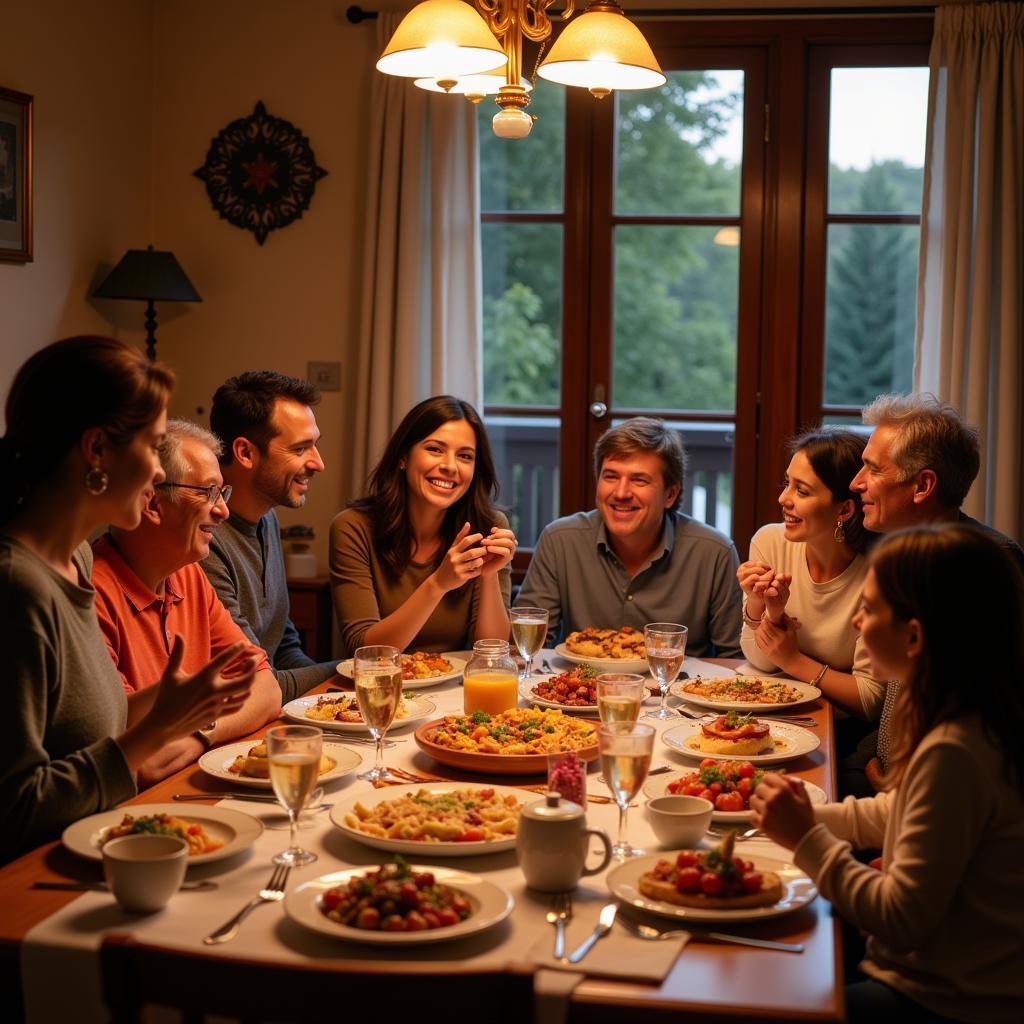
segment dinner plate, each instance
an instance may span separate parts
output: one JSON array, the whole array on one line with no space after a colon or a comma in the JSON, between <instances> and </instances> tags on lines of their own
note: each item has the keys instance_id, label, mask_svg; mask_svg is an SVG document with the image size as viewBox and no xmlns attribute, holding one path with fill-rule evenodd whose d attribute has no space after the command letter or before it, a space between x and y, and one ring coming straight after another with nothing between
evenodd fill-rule
<instances>
[{"instance_id":1,"label":"dinner plate","mask_svg":"<svg viewBox=\"0 0 1024 1024\"><path fill-rule=\"evenodd\" d=\"M225 845L220 849L188 858L188 865L205 863L229 857L251 846L264 830L263 823L250 815L230 809L214 806L189 806L186 810L181 804L160 803L128 805L88 816L68 826L61 835L64 846L78 855L97 861L102 860L101 841L107 829L120 823L126 813L139 817L161 813L178 817L188 822L202 825L208 834L223 841Z\"/></svg>"},{"instance_id":2,"label":"dinner plate","mask_svg":"<svg viewBox=\"0 0 1024 1024\"><path fill-rule=\"evenodd\" d=\"M416 785L394 786L352 798L331 808L330 817L334 824L349 837L374 848L418 857L429 856L459 857L506 851L515 847L516 839L514 835L496 840L470 842L402 840L370 835L346 823L346 815L354 813L357 802L371 810L384 801L397 799L423 791L433 794L469 789L490 789L500 796L513 796L522 806L531 800L530 794L522 790L509 787L484 785L470 782L454 783L425 783Z\"/></svg>"},{"instance_id":3,"label":"dinner plate","mask_svg":"<svg viewBox=\"0 0 1024 1024\"><path fill-rule=\"evenodd\" d=\"M570 651L564 643L560 643L554 649L555 653L560 657L575 664L583 664L588 665L602 672L617 672L645 674L650 670L646 657L638 659L614 658L598 658L581 656Z\"/></svg>"},{"instance_id":4,"label":"dinner plate","mask_svg":"<svg viewBox=\"0 0 1024 1024\"><path fill-rule=\"evenodd\" d=\"M306 709L317 704L318 699L324 696L334 698L345 696L341 694L314 694L300 697L289 702L282 708L283 715L290 720L306 725L318 726L324 730L332 732L369 735L369 730L363 722L344 722L314 719L305 717ZM437 712L436 705L424 696L403 695L409 714L404 718L396 718L388 729L389 734L411 725L424 721Z\"/></svg>"},{"instance_id":5,"label":"dinner plate","mask_svg":"<svg viewBox=\"0 0 1024 1024\"><path fill-rule=\"evenodd\" d=\"M533 693L533 687L547 676L533 676L519 684L519 696L529 704L548 709L560 710L567 713L590 717L599 717L599 710L597 704L576 706L563 704L540 697Z\"/></svg>"},{"instance_id":6,"label":"dinner plate","mask_svg":"<svg viewBox=\"0 0 1024 1024\"><path fill-rule=\"evenodd\" d=\"M643 788L644 795L649 799L670 794L668 788L669 784L693 773L694 769L648 778ZM714 810L711 817L714 821L725 824L742 824L750 821L752 813L748 810L740 811L724 811ZM803 782L812 806L827 803L827 796L824 790L812 783L794 776L789 776Z\"/></svg>"},{"instance_id":7,"label":"dinner plate","mask_svg":"<svg viewBox=\"0 0 1024 1024\"><path fill-rule=\"evenodd\" d=\"M329 937L360 943L399 946L443 942L478 933L503 921L510 914L514 902L510 893L501 886L478 875L443 867L412 865L413 872L428 871L434 874L436 881L457 890L469 900L473 911L466 920L448 927L412 932L391 932L357 929L331 920L321 911L321 898L327 890L344 884L352 877L367 874L367 867L348 869L332 873L302 884L287 894L284 903L285 913L298 924Z\"/></svg>"},{"instance_id":8,"label":"dinner plate","mask_svg":"<svg viewBox=\"0 0 1024 1024\"><path fill-rule=\"evenodd\" d=\"M403 679L403 690L409 690L429 687L461 678L467 663L466 659L457 657L453 654L444 651L443 655L452 665L452 671L439 676L423 678ZM339 674L352 680L352 673L353 659L347 659L338 663L336 667Z\"/></svg>"},{"instance_id":9,"label":"dinner plate","mask_svg":"<svg viewBox=\"0 0 1024 1024\"><path fill-rule=\"evenodd\" d=\"M696 744L701 735L701 723L697 721L687 721L673 727L662 734L662 741L672 749L683 755L699 759L710 757L721 760L748 761L756 765L784 763L799 758L818 748L820 741L817 735L807 729L781 722L769 721L770 734L777 748L771 753L753 755L741 754L730 754L703 751Z\"/></svg>"},{"instance_id":10,"label":"dinner plate","mask_svg":"<svg viewBox=\"0 0 1024 1024\"><path fill-rule=\"evenodd\" d=\"M198 765L207 774L219 780L248 787L267 789L273 788L269 779L241 775L228 770L238 756L246 754L256 744L251 739L213 748L200 757ZM362 762L361 755L337 742L324 741L322 746L323 754L334 761L334 766L328 771L321 773L318 778L318 783L325 783L346 776L356 769Z\"/></svg>"},{"instance_id":11,"label":"dinner plate","mask_svg":"<svg viewBox=\"0 0 1024 1024\"><path fill-rule=\"evenodd\" d=\"M687 921L709 923L748 922L778 917L790 913L807 905L817 896L817 890L812 880L792 864L769 857L754 855L750 857L755 869L761 871L773 871L779 875L783 886L783 898L769 906L728 910L683 907L650 898L639 892L638 881L641 875L651 870L658 861L664 859L673 860L674 854L670 852L662 855L631 858L611 870L607 877L608 888L615 897L627 904L662 917Z\"/></svg>"},{"instance_id":12,"label":"dinner plate","mask_svg":"<svg viewBox=\"0 0 1024 1024\"><path fill-rule=\"evenodd\" d=\"M547 753L517 755L480 753L455 749L435 743L428 738L428 733L443 723L444 718L421 724L413 735L417 745L426 753L440 763L473 772L486 774L509 775L547 774ZM589 762L597 759L599 754L595 733L595 744L572 751L583 760Z\"/></svg>"},{"instance_id":13,"label":"dinner plate","mask_svg":"<svg viewBox=\"0 0 1024 1024\"><path fill-rule=\"evenodd\" d=\"M762 713L792 709L819 698L821 694L820 688L788 677L735 675L724 679L727 683L748 678L763 678L787 684L799 693L799 699L788 703L762 703L706 697L686 691L684 687L692 683L694 679L678 680L670 686L669 692L685 702L702 707L723 711L734 710Z\"/></svg>"}]
</instances>

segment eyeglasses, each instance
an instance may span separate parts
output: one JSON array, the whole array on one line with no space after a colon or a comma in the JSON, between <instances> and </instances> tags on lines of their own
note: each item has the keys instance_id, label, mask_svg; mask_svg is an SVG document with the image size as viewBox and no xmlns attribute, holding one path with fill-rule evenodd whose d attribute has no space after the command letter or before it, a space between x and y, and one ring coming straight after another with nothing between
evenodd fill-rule
<instances>
[{"instance_id":1,"label":"eyeglasses","mask_svg":"<svg viewBox=\"0 0 1024 1024\"><path fill-rule=\"evenodd\" d=\"M232 492L232 485L225 485L221 487L215 484L205 485L193 485L170 482L163 482L157 485L159 487L185 489L196 491L204 495L208 504L212 507L221 499L227 504Z\"/></svg>"}]
</instances>

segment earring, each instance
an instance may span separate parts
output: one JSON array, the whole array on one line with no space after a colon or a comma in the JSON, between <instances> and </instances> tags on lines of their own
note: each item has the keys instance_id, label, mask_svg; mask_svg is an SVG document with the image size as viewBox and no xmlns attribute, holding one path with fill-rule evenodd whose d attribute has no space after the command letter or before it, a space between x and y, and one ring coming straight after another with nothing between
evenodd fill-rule
<instances>
[{"instance_id":1,"label":"earring","mask_svg":"<svg viewBox=\"0 0 1024 1024\"><path fill-rule=\"evenodd\" d=\"M840 544L845 543L846 537L843 521L840 518L837 522L834 532L834 538L836 542Z\"/></svg>"},{"instance_id":2,"label":"earring","mask_svg":"<svg viewBox=\"0 0 1024 1024\"><path fill-rule=\"evenodd\" d=\"M86 473L84 484L86 489L89 494L96 496L102 495L107 489L109 482L109 477L100 467L94 466Z\"/></svg>"}]
</instances>

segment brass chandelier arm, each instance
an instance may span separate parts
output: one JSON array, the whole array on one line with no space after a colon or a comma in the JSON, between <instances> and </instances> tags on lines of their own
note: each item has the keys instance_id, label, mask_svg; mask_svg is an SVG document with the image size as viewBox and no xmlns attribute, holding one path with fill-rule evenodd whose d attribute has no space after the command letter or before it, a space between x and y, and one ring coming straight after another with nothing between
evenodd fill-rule
<instances>
[{"instance_id":1,"label":"brass chandelier arm","mask_svg":"<svg viewBox=\"0 0 1024 1024\"><path fill-rule=\"evenodd\" d=\"M518 27L523 36L535 42L541 42L550 36L552 29L551 20L546 10L553 4L555 0L473 0L473 5L483 18L496 37L503 38L510 31ZM575 11L575 0L567 0L559 16L561 20L567 20Z\"/></svg>"}]
</instances>

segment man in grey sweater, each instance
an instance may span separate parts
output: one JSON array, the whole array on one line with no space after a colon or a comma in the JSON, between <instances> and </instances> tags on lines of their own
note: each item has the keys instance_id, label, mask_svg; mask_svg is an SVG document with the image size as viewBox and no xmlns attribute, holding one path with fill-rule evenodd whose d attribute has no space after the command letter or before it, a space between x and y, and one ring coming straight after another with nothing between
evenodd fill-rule
<instances>
[{"instance_id":1,"label":"man in grey sweater","mask_svg":"<svg viewBox=\"0 0 1024 1024\"><path fill-rule=\"evenodd\" d=\"M291 620L281 540L275 506L302 507L312 477L325 468L316 446L320 435L312 408L319 400L319 390L307 382L270 371L250 371L228 379L215 393L211 410L211 428L223 440L222 471L225 482L231 485L230 516L216 531L202 566L226 608L243 631L266 651L282 692L282 702L288 702L334 674L335 661L316 663L303 650L298 632Z\"/></svg>"}]
</instances>

